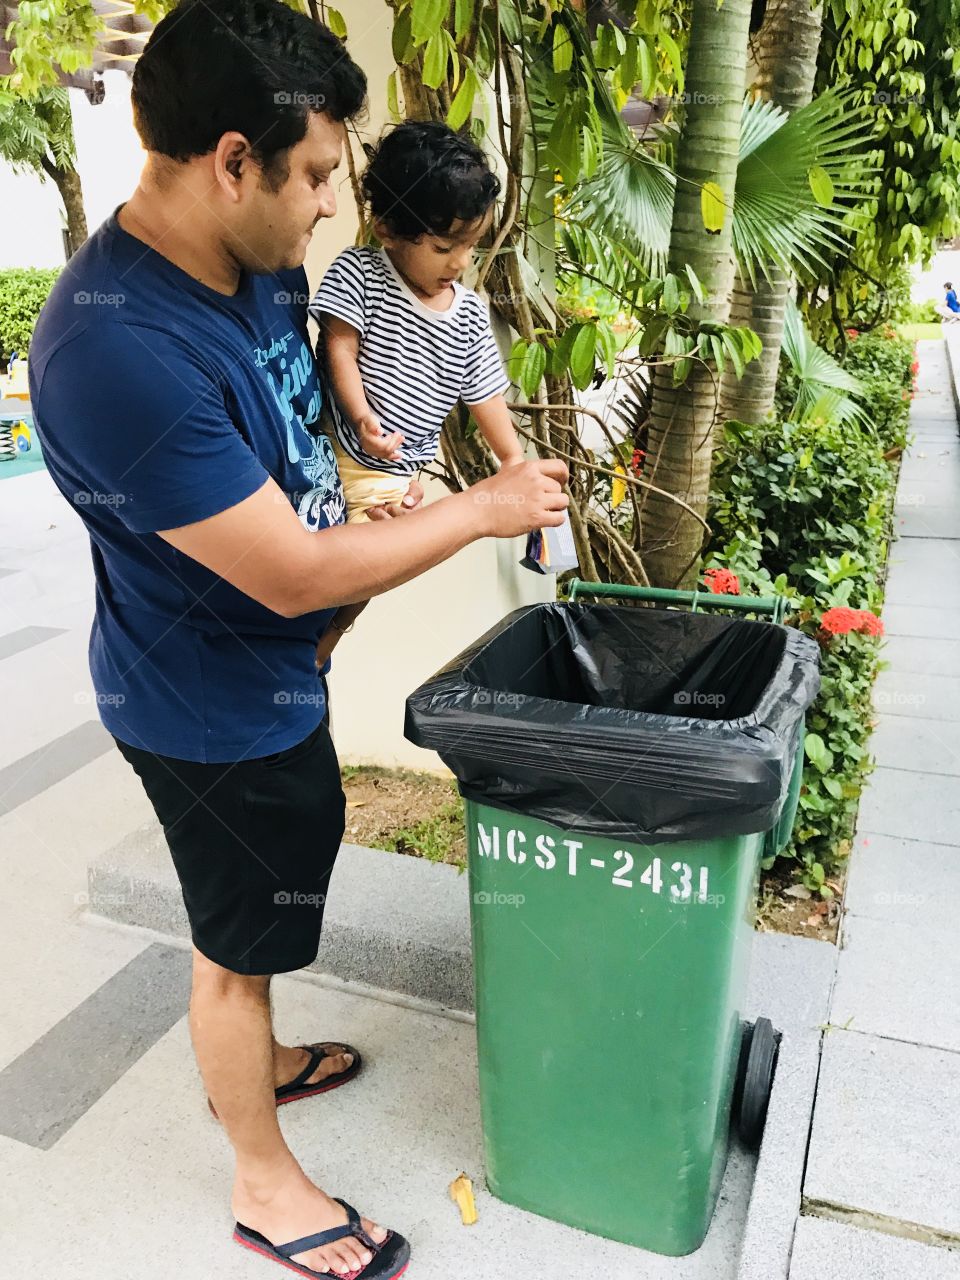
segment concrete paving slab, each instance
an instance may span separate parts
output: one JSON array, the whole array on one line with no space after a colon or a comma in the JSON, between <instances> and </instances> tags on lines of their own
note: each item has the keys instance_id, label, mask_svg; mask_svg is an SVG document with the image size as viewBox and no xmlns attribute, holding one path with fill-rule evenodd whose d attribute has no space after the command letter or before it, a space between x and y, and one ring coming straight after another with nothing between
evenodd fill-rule
<instances>
[{"instance_id":1,"label":"concrete paving slab","mask_svg":"<svg viewBox=\"0 0 960 1280\"><path fill-rule=\"evenodd\" d=\"M881 654L883 660L893 671L913 671L934 675L939 674L954 676L960 673L960 638L948 639L906 635L888 635L884 642Z\"/></svg>"},{"instance_id":2,"label":"concrete paving slab","mask_svg":"<svg viewBox=\"0 0 960 1280\"><path fill-rule=\"evenodd\" d=\"M960 1254L949 1249L932 1247L891 1235L813 1217L804 1217L798 1222L788 1280L960 1280Z\"/></svg>"},{"instance_id":3,"label":"concrete paving slab","mask_svg":"<svg viewBox=\"0 0 960 1280\"><path fill-rule=\"evenodd\" d=\"M830 1022L860 1032L960 1052L960 1004L956 999L958 973L960 969L960 936L955 927L937 930L928 924L894 923L889 920L848 915L845 920ZM948 895L956 913L955 875L941 884L934 883L931 870L916 886L917 897L934 898Z\"/></svg>"},{"instance_id":4,"label":"concrete paving slab","mask_svg":"<svg viewBox=\"0 0 960 1280\"><path fill-rule=\"evenodd\" d=\"M820 1080L812 1130L804 1192L806 1211L815 1215L820 1205L832 1211L857 1211L866 1226L873 1216L889 1225L899 1223L924 1242L960 1241L960 1111L955 1102L960 1093L960 1055L837 1029L825 1035Z\"/></svg>"},{"instance_id":5,"label":"concrete paving slab","mask_svg":"<svg viewBox=\"0 0 960 1280\"><path fill-rule=\"evenodd\" d=\"M873 705L884 715L931 719L939 721L960 721L960 674L950 675L888 670L881 671L874 689Z\"/></svg>"},{"instance_id":6,"label":"concrete paving slab","mask_svg":"<svg viewBox=\"0 0 960 1280\"><path fill-rule=\"evenodd\" d=\"M849 914L895 925L949 932L955 929L960 892L960 858L956 847L877 835L860 834L855 838L843 905Z\"/></svg>"},{"instance_id":7,"label":"concrete paving slab","mask_svg":"<svg viewBox=\"0 0 960 1280\"><path fill-rule=\"evenodd\" d=\"M882 714L877 719L869 741L869 750L878 765L893 768L906 764L915 772L934 773L960 777L960 723L903 714Z\"/></svg>"},{"instance_id":8,"label":"concrete paving slab","mask_svg":"<svg viewBox=\"0 0 960 1280\"><path fill-rule=\"evenodd\" d=\"M921 605L900 603L887 600L883 608L882 615L887 636L902 636L944 639L957 639L960 635L960 607L938 604L936 596Z\"/></svg>"},{"instance_id":9,"label":"concrete paving slab","mask_svg":"<svg viewBox=\"0 0 960 1280\"><path fill-rule=\"evenodd\" d=\"M828 942L776 933L756 933L745 1010L745 1018L752 1020L759 1016L769 1017L776 1030L806 1032L820 1028L827 1020L838 955L837 948Z\"/></svg>"},{"instance_id":10,"label":"concrete paving slab","mask_svg":"<svg viewBox=\"0 0 960 1280\"><path fill-rule=\"evenodd\" d=\"M101 755L115 748L113 741L98 719L85 721L35 750L0 769L0 816L10 812L67 777Z\"/></svg>"},{"instance_id":11,"label":"concrete paving slab","mask_svg":"<svg viewBox=\"0 0 960 1280\"><path fill-rule=\"evenodd\" d=\"M310 1177L374 1218L403 1232L411 1242L416 1280L514 1280L519 1275L554 1280L582 1274L621 1280L734 1280L753 1161L737 1150L731 1156L717 1214L703 1249L685 1259L668 1259L583 1233L500 1203L484 1187L477 1095L474 1030L469 1024L286 977L273 984L278 1033L286 1042L342 1037L362 1047L367 1065L357 1080L344 1089L281 1109L280 1118L287 1140ZM70 1224L70 1238L83 1244L70 1250L69 1280L128 1280L133 1271L194 1280L229 1274L235 1280L261 1280L270 1271L263 1260L232 1243L229 1203L232 1163L226 1136L207 1113L184 1019L179 1022L37 1163L31 1149L0 1150L4 1176L5 1219L16 1228L5 1232L5 1270L23 1276L42 1266L50 1251L50 1205ZM447 1187L463 1170L474 1180L479 1220L469 1228L462 1226Z\"/></svg>"},{"instance_id":12,"label":"concrete paving slab","mask_svg":"<svg viewBox=\"0 0 960 1280\"><path fill-rule=\"evenodd\" d=\"M64 633L64 629L36 626L25 626L0 636L0 659L11 657L21 653L35 646Z\"/></svg>"},{"instance_id":13,"label":"concrete paving slab","mask_svg":"<svg viewBox=\"0 0 960 1280\"><path fill-rule=\"evenodd\" d=\"M932 775L891 768L878 768L874 772L862 798L858 819L858 831L875 833L942 844L960 844L960 781L940 775Z\"/></svg>"},{"instance_id":14,"label":"concrete paving slab","mask_svg":"<svg viewBox=\"0 0 960 1280\"><path fill-rule=\"evenodd\" d=\"M473 983L469 925L468 879L453 867L388 852L346 844L341 847L328 894L320 952L311 970L426 999L447 1007L468 1010L473 1006ZM90 865L88 887L91 910L108 918L166 934L190 936L180 888L161 829L154 820L143 825Z\"/></svg>"},{"instance_id":15,"label":"concrete paving slab","mask_svg":"<svg viewBox=\"0 0 960 1280\"><path fill-rule=\"evenodd\" d=\"M473 1008L473 982L467 877L453 868L394 853L344 844L338 857L326 906L320 952L311 970L466 1011ZM179 886L162 832L155 822L147 822L106 853L91 860L87 892L91 912L115 921L181 937L190 936ZM745 1017L769 1016L777 1027L809 1028L825 1020L836 951L830 944L772 934L757 934Z\"/></svg>"},{"instance_id":16,"label":"concrete paving slab","mask_svg":"<svg viewBox=\"0 0 960 1280\"><path fill-rule=\"evenodd\" d=\"M786 1032L780 1045L780 1054L752 1190L736 1280L780 1280L787 1276L796 1221L800 1210L807 1143L820 1062L821 1036L820 1031Z\"/></svg>"},{"instance_id":17,"label":"concrete paving slab","mask_svg":"<svg viewBox=\"0 0 960 1280\"><path fill-rule=\"evenodd\" d=\"M954 541L960 539L960 508L950 505L918 501L912 505L898 508L894 516L894 531L898 539L923 538L936 538Z\"/></svg>"},{"instance_id":18,"label":"concrete paving slab","mask_svg":"<svg viewBox=\"0 0 960 1280\"><path fill-rule=\"evenodd\" d=\"M191 958L184 950L153 943L132 959L0 1072L0 1131L9 1138L46 1150L53 1146L181 1016L189 999Z\"/></svg>"},{"instance_id":19,"label":"concrete paving slab","mask_svg":"<svg viewBox=\"0 0 960 1280\"><path fill-rule=\"evenodd\" d=\"M960 550L949 542L936 539L909 538L898 541L891 550L885 598L892 604L934 606L940 601L955 599L960 587Z\"/></svg>"}]
</instances>

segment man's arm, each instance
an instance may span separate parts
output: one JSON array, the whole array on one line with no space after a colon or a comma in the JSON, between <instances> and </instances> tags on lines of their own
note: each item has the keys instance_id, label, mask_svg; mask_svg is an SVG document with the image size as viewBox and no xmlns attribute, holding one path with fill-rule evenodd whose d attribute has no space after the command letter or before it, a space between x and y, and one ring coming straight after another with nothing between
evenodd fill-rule
<instances>
[{"instance_id":1,"label":"man's arm","mask_svg":"<svg viewBox=\"0 0 960 1280\"><path fill-rule=\"evenodd\" d=\"M337 605L359 603L416 577L483 536L507 537L562 523L568 500L561 488L567 477L566 464L554 459L523 462L469 488L396 519L330 527L312 533L303 526L285 495L271 478L247 499L205 520L159 533L167 542L276 613L288 618Z\"/></svg>"}]
</instances>

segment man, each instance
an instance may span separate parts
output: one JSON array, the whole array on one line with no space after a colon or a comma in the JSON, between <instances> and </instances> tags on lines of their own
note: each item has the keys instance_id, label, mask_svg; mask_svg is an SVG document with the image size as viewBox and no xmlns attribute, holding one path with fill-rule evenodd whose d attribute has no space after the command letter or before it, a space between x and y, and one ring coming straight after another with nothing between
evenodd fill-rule
<instances>
[{"instance_id":1,"label":"man","mask_svg":"<svg viewBox=\"0 0 960 1280\"><path fill-rule=\"evenodd\" d=\"M945 297L944 302L936 305L935 309L945 322L957 322L960 318L960 302L951 282L946 282L943 287L945 291Z\"/></svg>"},{"instance_id":2,"label":"man","mask_svg":"<svg viewBox=\"0 0 960 1280\"><path fill-rule=\"evenodd\" d=\"M344 798L325 718L325 687L316 667L337 634L336 611L408 581L482 536L510 536L563 521L565 467L559 462L519 462L466 491L420 509L421 489L413 483L402 507L374 510L371 523L346 525L336 462L317 429L324 393L307 341L304 255L317 219L335 214L333 175L341 159L344 124L364 106L365 78L330 32L276 0L186 0L158 25L134 71L133 116L148 157L138 190L71 260L42 314L31 351L31 398L50 473L89 530L96 580L96 609L89 654L102 719L138 775L162 823L181 882L195 947L190 1029L203 1081L237 1155L232 1200L238 1241L304 1274L396 1277L406 1266L408 1243L329 1197L306 1176L279 1133L276 1104L347 1082L361 1066L355 1049L329 1041L310 1050L279 1045L271 1033L270 975L301 968L317 955L323 899L343 829Z\"/></svg>"}]
</instances>

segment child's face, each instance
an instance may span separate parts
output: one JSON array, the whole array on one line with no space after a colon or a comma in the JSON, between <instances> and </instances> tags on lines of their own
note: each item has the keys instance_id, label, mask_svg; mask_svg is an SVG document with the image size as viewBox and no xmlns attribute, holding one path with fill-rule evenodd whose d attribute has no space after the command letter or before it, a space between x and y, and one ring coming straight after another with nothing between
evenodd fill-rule
<instances>
[{"instance_id":1,"label":"child's face","mask_svg":"<svg viewBox=\"0 0 960 1280\"><path fill-rule=\"evenodd\" d=\"M387 250L394 265L417 295L424 298L433 298L442 295L470 266L475 248L489 227L493 216L492 207L483 218L471 223L456 222L445 235L425 234L415 241L394 237L384 225L378 222L375 227L379 239Z\"/></svg>"}]
</instances>

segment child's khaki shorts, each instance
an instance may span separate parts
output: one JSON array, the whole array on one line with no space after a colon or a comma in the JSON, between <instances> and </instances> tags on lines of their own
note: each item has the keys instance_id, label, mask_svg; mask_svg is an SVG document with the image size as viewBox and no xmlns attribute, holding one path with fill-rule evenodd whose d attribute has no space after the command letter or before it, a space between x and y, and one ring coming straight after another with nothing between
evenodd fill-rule
<instances>
[{"instance_id":1,"label":"child's khaki shorts","mask_svg":"<svg viewBox=\"0 0 960 1280\"><path fill-rule=\"evenodd\" d=\"M384 504L399 504L407 492L410 477L364 467L343 450L338 441L331 435L331 440L334 449L348 510L348 523L368 521L367 508Z\"/></svg>"}]
</instances>

